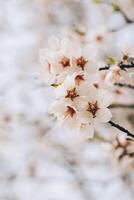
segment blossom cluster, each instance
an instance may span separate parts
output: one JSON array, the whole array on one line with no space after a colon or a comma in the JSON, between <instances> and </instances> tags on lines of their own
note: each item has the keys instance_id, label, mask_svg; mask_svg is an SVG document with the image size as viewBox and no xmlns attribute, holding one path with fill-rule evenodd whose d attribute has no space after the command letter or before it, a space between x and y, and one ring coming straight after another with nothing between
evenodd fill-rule
<instances>
[{"instance_id":1,"label":"blossom cluster","mask_svg":"<svg viewBox=\"0 0 134 200\"><path fill-rule=\"evenodd\" d=\"M50 85L54 87L55 100L48 111L56 116L60 123L70 128L82 131L87 137L92 137L94 133L94 128L102 123L106 123L110 121L112 116L109 106L113 100L111 89L115 82L123 82L128 79L128 74L126 70L122 69L116 61L111 57L109 57L110 65L109 70L100 70L100 62L95 57L93 49L91 44L82 44L67 38L59 39L52 37L49 41L49 48L42 49L40 52L40 61L42 68L42 72L45 82Z\"/></svg>"}]
</instances>

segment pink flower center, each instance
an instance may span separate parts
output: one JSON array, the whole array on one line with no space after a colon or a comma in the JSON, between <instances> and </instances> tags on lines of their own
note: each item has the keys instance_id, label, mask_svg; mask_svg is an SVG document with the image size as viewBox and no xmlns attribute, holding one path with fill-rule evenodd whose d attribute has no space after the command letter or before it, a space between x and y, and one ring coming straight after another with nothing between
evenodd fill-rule
<instances>
[{"instance_id":1,"label":"pink flower center","mask_svg":"<svg viewBox=\"0 0 134 200\"><path fill-rule=\"evenodd\" d=\"M84 75L78 75L75 77L75 81L76 85L80 85L81 81L84 81Z\"/></svg>"},{"instance_id":2,"label":"pink flower center","mask_svg":"<svg viewBox=\"0 0 134 200\"><path fill-rule=\"evenodd\" d=\"M67 109L65 113L65 116L68 116L73 117L76 112L71 106L67 106Z\"/></svg>"},{"instance_id":3,"label":"pink flower center","mask_svg":"<svg viewBox=\"0 0 134 200\"><path fill-rule=\"evenodd\" d=\"M102 42L103 41L103 37L101 35L97 35L96 38L97 43L98 42Z\"/></svg>"},{"instance_id":4,"label":"pink flower center","mask_svg":"<svg viewBox=\"0 0 134 200\"><path fill-rule=\"evenodd\" d=\"M62 64L63 68L70 66L70 59L65 56L64 56L60 62Z\"/></svg>"},{"instance_id":5,"label":"pink flower center","mask_svg":"<svg viewBox=\"0 0 134 200\"><path fill-rule=\"evenodd\" d=\"M92 103L88 102L88 106L87 111L91 113L92 113L94 119L96 117L96 113L99 109L97 100L95 103Z\"/></svg>"},{"instance_id":6,"label":"pink flower center","mask_svg":"<svg viewBox=\"0 0 134 200\"><path fill-rule=\"evenodd\" d=\"M123 93L119 90L117 89L113 91L115 92L114 93L118 95L121 95Z\"/></svg>"},{"instance_id":7,"label":"pink flower center","mask_svg":"<svg viewBox=\"0 0 134 200\"><path fill-rule=\"evenodd\" d=\"M67 90L67 96L66 94L65 98L69 98L73 101L75 98L79 96L76 91L76 88L75 88L71 90Z\"/></svg>"},{"instance_id":8,"label":"pink flower center","mask_svg":"<svg viewBox=\"0 0 134 200\"><path fill-rule=\"evenodd\" d=\"M48 72L51 73L51 65L52 64L48 63L47 68L48 68Z\"/></svg>"},{"instance_id":9,"label":"pink flower center","mask_svg":"<svg viewBox=\"0 0 134 200\"><path fill-rule=\"evenodd\" d=\"M76 59L76 65L82 69L83 71L85 66L85 65L88 61L85 60L83 56L80 57Z\"/></svg>"},{"instance_id":10,"label":"pink flower center","mask_svg":"<svg viewBox=\"0 0 134 200\"><path fill-rule=\"evenodd\" d=\"M129 57L127 54L124 54L122 58L123 61L127 61Z\"/></svg>"},{"instance_id":11,"label":"pink flower center","mask_svg":"<svg viewBox=\"0 0 134 200\"><path fill-rule=\"evenodd\" d=\"M99 84L98 83L94 83L93 86L98 89L99 88Z\"/></svg>"}]
</instances>

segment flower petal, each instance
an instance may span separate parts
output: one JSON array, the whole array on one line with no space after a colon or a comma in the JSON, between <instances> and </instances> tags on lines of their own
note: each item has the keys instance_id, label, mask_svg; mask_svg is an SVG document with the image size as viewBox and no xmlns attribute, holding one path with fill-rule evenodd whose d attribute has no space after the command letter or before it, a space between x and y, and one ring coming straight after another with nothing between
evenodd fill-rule
<instances>
[{"instance_id":1,"label":"flower petal","mask_svg":"<svg viewBox=\"0 0 134 200\"><path fill-rule=\"evenodd\" d=\"M96 60L97 54L98 53L97 49L93 44L89 44L88 46L87 44L83 50L83 53L84 57L89 58L87 59L91 58L92 60Z\"/></svg>"},{"instance_id":2,"label":"flower petal","mask_svg":"<svg viewBox=\"0 0 134 200\"><path fill-rule=\"evenodd\" d=\"M88 112L87 111L83 112L79 112L78 116L79 114L79 118L82 124L86 124L91 123L92 119L92 115Z\"/></svg>"},{"instance_id":3,"label":"flower petal","mask_svg":"<svg viewBox=\"0 0 134 200\"><path fill-rule=\"evenodd\" d=\"M99 89L99 100L98 98L99 102L99 107L101 108L105 108L109 106L112 102L112 97L111 93L110 93L105 90L101 89L100 91Z\"/></svg>"},{"instance_id":4,"label":"flower petal","mask_svg":"<svg viewBox=\"0 0 134 200\"><path fill-rule=\"evenodd\" d=\"M55 50L59 50L60 46L60 41L57 37L53 36L52 35L49 39L48 43L49 43L51 49Z\"/></svg>"},{"instance_id":5,"label":"flower petal","mask_svg":"<svg viewBox=\"0 0 134 200\"><path fill-rule=\"evenodd\" d=\"M98 110L98 111L96 115L99 121L103 123L105 123L109 121L110 121L110 120L112 116L111 111L107 108L103 109Z\"/></svg>"},{"instance_id":6,"label":"flower petal","mask_svg":"<svg viewBox=\"0 0 134 200\"><path fill-rule=\"evenodd\" d=\"M84 137L84 138L89 139L89 138L93 138L94 134L94 128L92 124L84 124L82 125L80 130Z\"/></svg>"}]
</instances>

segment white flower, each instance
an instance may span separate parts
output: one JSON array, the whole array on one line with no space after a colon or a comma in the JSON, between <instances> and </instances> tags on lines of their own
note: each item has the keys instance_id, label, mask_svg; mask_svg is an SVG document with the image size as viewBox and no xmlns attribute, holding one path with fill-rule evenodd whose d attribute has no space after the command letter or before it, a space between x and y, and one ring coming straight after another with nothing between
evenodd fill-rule
<instances>
[{"instance_id":1,"label":"white flower","mask_svg":"<svg viewBox=\"0 0 134 200\"><path fill-rule=\"evenodd\" d=\"M58 100L54 102L49 109L49 113L54 114L57 118L60 124L61 125L67 128L74 129L75 129L79 132L84 135L85 138L92 138L94 133L94 129L92 125L92 124L89 123L83 124L83 119L81 113L75 108L73 104L66 102L62 100Z\"/></svg>"},{"instance_id":2,"label":"white flower","mask_svg":"<svg viewBox=\"0 0 134 200\"><path fill-rule=\"evenodd\" d=\"M69 39L66 37L65 37L61 39L54 36L52 36L49 38L48 45L49 43L49 47L51 50L58 51L66 51L67 48L69 43Z\"/></svg>"},{"instance_id":3,"label":"white flower","mask_svg":"<svg viewBox=\"0 0 134 200\"><path fill-rule=\"evenodd\" d=\"M107 107L111 104L112 99L111 95L104 90L98 90L94 88L90 88L90 89L85 99L81 100L82 101L78 104L77 105L78 107L76 108L80 111L82 120L83 122L82 121L83 126L89 124L93 126L94 128L97 124L101 123L105 123L109 121L111 119L112 115L110 111Z\"/></svg>"},{"instance_id":4,"label":"white flower","mask_svg":"<svg viewBox=\"0 0 134 200\"><path fill-rule=\"evenodd\" d=\"M49 84L50 83L55 81L55 76L52 72L52 66L51 62L53 58L53 56L52 52L48 49L41 49L39 53L39 61L41 65L41 75L44 79L45 82Z\"/></svg>"},{"instance_id":5,"label":"white flower","mask_svg":"<svg viewBox=\"0 0 134 200\"><path fill-rule=\"evenodd\" d=\"M84 71L89 74L93 74L97 73L97 72L99 68L97 64L94 60L95 58L94 59L92 55L93 50L91 45L87 45L83 47L77 46L75 46L74 50L72 52L73 61L72 62L74 63L72 63L75 68L73 69L77 72L80 71ZM94 54L96 55L95 51Z\"/></svg>"},{"instance_id":6,"label":"white flower","mask_svg":"<svg viewBox=\"0 0 134 200\"><path fill-rule=\"evenodd\" d=\"M90 86L92 86L98 89L100 89L104 87L103 81L101 80L100 76L96 74L97 75L92 75L92 76L82 71L78 73L73 73L73 75L68 75L62 83L55 89L55 93L57 98L64 98L66 100L70 100L76 103L78 102L76 101L80 101L81 98L86 98L87 95L90 89Z\"/></svg>"},{"instance_id":7,"label":"white flower","mask_svg":"<svg viewBox=\"0 0 134 200\"><path fill-rule=\"evenodd\" d=\"M46 82L58 81L57 82L64 80L64 79L67 75L71 75L75 72L76 73L80 73L84 72L90 75L97 73L98 69L98 68L97 64L93 61L93 54L95 55L94 49L89 45L82 47L77 42L73 42L70 40L66 38L62 39L61 41L55 38L52 38L49 43L50 43L49 48L42 49L40 52L40 62L43 69L43 73L42 73Z\"/></svg>"},{"instance_id":8,"label":"white flower","mask_svg":"<svg viewBox=\"0 0 134 200\"><path fill-rule=\"evenodd\" d=\"M90 29L89 30L87 34L87 42L93 45L96 49L96 54L98 58L100 58L104 57L108 49L110 40L111 38L109 37L111 37L109 33L106 29L106 27L102 25L102 26L97 27Z\"/></svg>"},{"instance_id":9,"label":"white flower","mask_svg":"<svg viewBox=\"0 0 134 200\"><path fill-rule=\"evenodd\" d=\"M60 100L58 102L58 100L54 102L49 109L49 113L54 114L57 118L59 120L60 124L67 126L71 128L79 128L80 124L80 120L78 112L76 109L73 105L73 104Z\"/></svg>"},{"instance_id":10,"label":"white flower","mask_svg":"<svg viewBox=\"0 0 134 200\"><path fill-rule=\"evenodd\" d=\"M79 43L66 40L61 41L52 39L51 44L51 49L45 49L40 53L41 63L45 65L46 69L46 76L48 76L47 81L55 81L51 85L56 87L54 91L55 91L56 101L50 106L49 112L55 115L61 124L70 128L74 128L78 130L87 137L92 137L94 133L95 126L99 123L105 123L109 121L112 116L110 111L107 107L111 104L111 95L107 92L107 87L105 83L101 73L99 71L99 67L94 60L93 56L91 56L94 52L90 45L83 46Z\"/></svg>"},{"instance_id":11,"label":"white flower","mask_svg":"<svg viewBox=\"0 0 134 200\"><path fill-rule=\"evenodd\" d=\"M113 98L113 103L114 103L118 104L117 103L121 104L125 104L123 105L128 104L133 104L133 97L132 93L127 89L129 88L120 87L114 86L116 87L111 87L111 91ZM127 102L126 100L127 98Z\"/></svg>"},{"instance_id":12,"label":"white flower","mask_svg":"<svg viewBox=\"0 0 134 200\"><path fill-rule=\"evenodd\" d=\"M91 76L92 75L89 75L87 80L89 81L89 85L92 86L93 86L97 89L108 89L107 85L104 81L104 73L103 75L100 71L100 73L97 73Z\"/></svg>"},{"instance_id":13,"label":"white flower","mask_svg":"<svg viewBox=\"0 0 134 200\"><path fill-rule=\"evenodd\" d=\"M80 129L79 129L81 133L82 134L83 134L86 139L93 138L94 134L94 128L92 124L91 123L85 124L81 123Z\"/></svg>"},{"instance_id":14,"label":"white flower","mask_svg":"<svg viewBox=\"0 0 134 200\"><path fill-rule=\"evenodd\" d=\"M78 103L76 102L79 102L81 98L84 98L88 92L87 89L88 91L88 86L84 76L84 74L80 74L74 73L72 76L68 75L64 82L59 86L55 89L56 98L64 99L64 101L73 102L74 105Z\"/></svg>"},{"instance_id":15,"label":"white flower","mask_svg":"<svg viewBox=\"0 0 134 200\"><path fill-rule=\"evenodd\" d=\"M78 75L74 74L71 76L67 76L67 77L63 83L55 89L55 91L57 99L51 107L49 111L55 115L61 123L67 126L72 128L76 128L83 134L87 137L92 137L94 133L94 129L97 124L100 123L104 123L108 122L111 118L112 116L110 110L107 108L110 104L112 99L108 92L105 91L107 90L97 88L92 86L88 85L89 82L85 81L85 83L83 79L81 84L77 84L75 80L75 79Z\"/></svg>"},{"instance_id":16,"label":"white flower","mask_svg":"<svg viewBox=\"0 0 134 200\"><path fill-rule=\"evenodd\" d=\"M126 70L122 70L120 67L115 65L116 66L112 66L107 74L105 78L105 81L108 83L123 82L125 82L128 78L129 76L127 71Z\"/></svg>"},{"instance_id":17,"label":"white flower","mask_svg":"<svg viewBox=\"0 0 134 200\"><path fill-rule=\"evenodd\" d=\"M93 43L99 46L100 45L104 45L106 41L107 31L105 26L100 26L96 28L93 28L91 31L90 29L87 35L87 38L89 42Z\"/></svg>"},{"instance_id":18,"label":"white flower","mask_svg":"<svg viewBox=\"0 0 134 200\"><path fill-rule=\"evenodd\" d=\"M55 38L51 38L49 42L49 46L51 47L47 48L41 49L39 53L39 61L43 69L43 72L44 78L46 82L50 80L50 81L56 79L59 74L65 71L69 71L67 70L70 69L71 65L71 57L70 55L71 41L70 41L66 38L62 39L61 41Z\"/></svg>"}]
</instances>

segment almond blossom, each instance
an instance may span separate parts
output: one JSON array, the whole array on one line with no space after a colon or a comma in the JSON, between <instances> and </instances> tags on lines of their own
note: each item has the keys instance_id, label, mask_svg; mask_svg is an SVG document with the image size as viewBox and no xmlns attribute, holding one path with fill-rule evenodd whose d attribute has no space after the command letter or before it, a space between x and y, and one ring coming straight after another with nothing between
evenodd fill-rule
<instances>
[{"instance_id":1,"label":"almond blossom","mask_svg":"<svg viewBox=\"0 0 134 200\"><path fill-rule=\"evenodd\" d=\"M49 109L49 113L54 113L54 114L57 118L59 120L60 124L63 124L72 128L78 128L80 123L80 119L78 113L78 112L74 106L73 105L73 104L60 100L61 101L56 101L51 105Z\"/></svg>"},{"instance_id":2,"label":"almond blossom","mask_svg":"<svg viewBox=\"0 0 134 200\"><path fill-rule=\"evenodd\" d=\"M76 97L85 97L87 95L88 91L90 85L94 83L95 77L93 76L89 76L87 73L81 72L77 73L73 73L72 75L68 75L62 83L63 84L61 84L55 89L55 93L57 98L61 97L64 98L69 98L73 101L76 100Z\"/></svg>"},{"instance_id":3,"label":"almond blossom","mask_svg":"<svg viewBox=\"0 0 134 200\"><path fill-rule=\"evenodd\" d=\"M97 73L98 69L99 69L98 65L95 61L95 54L96 54L94 51L94 56L93 58L93 53L94 49L92 45L86 45L83 47L77 46L77 44L73 52L73 64L75 68L73 69L76 71L84 71L88 73L89 75L92 74Z\"/></svg>"},{"instance_id":4,"label":"almond blossom","mask_svg":"<svg viewBox=\"0 0 134 200\"><path fill-rule=\"evenodd\" d=\"M103 90L98 90L95 88L93 88L91 87L85 99L82 100L78 106L79 108L80 113L81 111L81 116L83 120L83 124L87 125L88 124L92 125L94 128L97 124L101 123L105 123L109 121L111 121L110 120L112 116L111 112L108 108L108 107L111 103L112 99L112 96L107 92Z\"/></svg>"},{"instance_id":5,"label":"almond blossom","mask_svg":"<svg viewBox=\"0 0 134 200\"><path fill-rule=\"evenodd\" d=\"M124 81L128 80L129 76L128 72L125 70L120 68L119 66L115 65L111 67L110 68L110 69L105 78L105 81L108 83L122 82L126 82Z\"/></svg>"},{"instance_id":6,"label":"almond blossom","mask_svg":"<svg viewBox=\"0 0 134 200\"><path fill-rule=\"evenodd\" d=\"M67 38L62 39L60 43L60 41L53 38L49 41L50 45L49 49L46 48L41 50L39 56L40 54L40 62L44 70L44 74L45 76L46 82L50 82L55 80L60 81L67 75L65 74L71 74L75 72L79 72L84 71L90 74L96 73L98 69L98 67L96 63L90 55L92 51L92 47L90 45L83 47L73 42ZM52 45L53 42L53 47Z\"/></svg>"},{"instance_id":7,"label":"almond blossom","mask_svg":"<svg viewBox=\"0 0 134 200\"><path fill-rule=\"evenodd\" d=\"M44 73L43 73L46 79L46 81L47 83L49 79L54 80L55 80L58 75L62 72L63 72L67 70L71 67L71 60L69 52L71 43L67 38L62 39L61 41L54 37L51 37L49 41L49 48L45 48L40 50L39 56L39 60L44 70Z\"/></svg>"},{"instance_id":8,"label":"almond blossom","mask_svg":"<svg viewBox=\"0 0 134 200\"><path fill-rule=\"evenodd\" d=\"M46 71L44 71L47 77L47 81L52 83L51 85L56 87L55 90L56 101L50 106L49 112L54 114L61 123L70 127L75 127L89 137L93 136L94 130L96 123L104 123L108 122L111 118L111 113L107 107L111 104L110 96L106 94L106 89L105 84L99 72L99 65L95 61L95 57L91 56L93 54L91 45L87 45L79 44L68 39L64 39L60 41L53 38L50 42L50 49L43 49L40 53L40 59L41 63L45 66Z\"/></svg>"},{"instance_id":9,"label":"almond blossom","mask_svg":"<svg viewBox=\"0 0 134 200\"><path fill-rule=\"evenodd\" d=\"M46 75L46 81L50 83L51 86L55 87L54 92L55 96L55 100L51 106L50 105L49 113L54 114L54 115L62 125L70 128L75 129L83 133L86 138L93 137L94 131L98 125L106 123L112 123L112 125L116 126L116 123L111 122L112 115L109 107L112 103L114 94L110 88L116 83L126 81L128 78L128 72L125 68L121 68L119 61L118 64L115 60L111 59L113 61L106 68L107 71L100 70L99 65L103 63L102 61L96 62L97 58L95 54L94 49L90 43L88 44L79 43L70 39L66 38L60 40L53 38L50 42L50 49L43 49L40 53L40 60L43 67L45 67L44 72ZM123 61L124 56L121 60L122 63ZM125 131L127 130L121 129ZM128 61L128 55L127 58Z\"/></svg>"},{"instance_id":10,"label":"almond blossom","mask_svg":"<svg viewBox=\"0 0 134 200\"><path fill-rule=\"evenodd\" d=\"M111 97L107 92L103 90L99 90L94 87L90 86L86 92L84 90L79 93L78 94L75 88L66 91L68 91L67 95L66 92L64 95L64 99L60 100L57 100L52 106L49 112L54 113L54 114L61 122L72 127L78 128L81 132L87 132L87 136L85 137L89 137L93 136L95 126L100 123L105 123L109 121L111 119L112 115L110 111L107 107L110 105L111 101ZM63 93L67 90L64 91L63 89ZM105 95L105 100L104 98ZM69 102L68 100L69 97Z\"/></svg>"}]
</instances>

